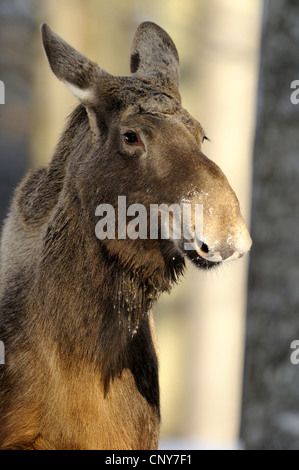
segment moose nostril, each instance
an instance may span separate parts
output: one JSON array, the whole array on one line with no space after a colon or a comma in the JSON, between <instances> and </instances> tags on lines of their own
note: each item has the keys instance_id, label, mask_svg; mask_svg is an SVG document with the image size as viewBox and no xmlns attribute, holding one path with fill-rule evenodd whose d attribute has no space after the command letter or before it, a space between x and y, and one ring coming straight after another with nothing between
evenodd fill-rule
<instances>
[{"instance_id":1,"label":"moose nostril","mask_svg":"<svg viewBox=\"0 0 299 470\"><path fill-rule=\"evenodd\" d=\"M222 260L224 261L225 260L231 257L235 252L236 251L232 248L229 247L221 251Z\"/></svg>"},{"instance_id":2,"label":"moose nostril","mask_svg":"<svg viewBox=\"0 0 299 470\"><path fill-rule=\"evenodd\" d=\"M204 243L203 243L201 247L201 251L206 254L210 253L209 252L209 249L207 245Z\"/></svg>"}]
</instances>

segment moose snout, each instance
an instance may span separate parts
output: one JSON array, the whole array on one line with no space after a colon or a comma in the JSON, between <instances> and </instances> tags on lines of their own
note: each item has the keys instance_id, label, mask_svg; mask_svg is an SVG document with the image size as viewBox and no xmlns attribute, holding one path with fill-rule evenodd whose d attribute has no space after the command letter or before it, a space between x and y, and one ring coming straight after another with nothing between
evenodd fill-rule
<instances>
[{"instance_id":1,"label":"moose snout","mask_svg":"<svg viewBox=\"0 0 299 470\"><path fill-rule=\"evenodd\" d=\"M250 251L252 244L252 240L246 227L244 223L238 231L236 235L231 235L226 238L221 240L217 239L212 243L209 244L204 242L199 245L197 251L200 256L205 259L212 262L217 262L232 261L240 258Z\"/></svg>"}]
</instances>

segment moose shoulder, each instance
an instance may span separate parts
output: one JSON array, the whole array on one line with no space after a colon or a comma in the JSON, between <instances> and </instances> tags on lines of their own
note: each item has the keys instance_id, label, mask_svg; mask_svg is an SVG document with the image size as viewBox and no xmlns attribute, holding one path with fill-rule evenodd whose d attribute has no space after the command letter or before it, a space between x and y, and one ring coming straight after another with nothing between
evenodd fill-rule
<instances>
[{"instance_id":1,"label":"moose shoulder","mask_svg":"<svg viewBox=\"0 0 299 470\"><path fill-rule=\"evenodd\" d=\"M250 249L251 241L240 212L238 201L221 169L203 154L201 148L205 135L202 126L182 108L179 91L179 60L176 48L168 34L154 23L145 22L138 27L132 44L130 77L112 76L72 48L46 25L42 26L43 45L52 71L75 95L80 103L71 116L48 167L30 172L18 188L2 233L0 257L0 338L5 346L5 365L0 365L0 449L155 449L158 445L160 420L158 366L151 306L161 292L168 291L184 270L186 256L202 269L209 269L225 261L239 258ZM101 204L117 209L120 197L125 197L127 206L145 208L143 220L148 225L143 237L130 236L130 219L123 219L116 210L113 221L123 236L97 237L95 231ZM160 222L168 207L190 208L187 221L169 210L170 237L161 236L162 228L157 228L155 237L148 236L153 206L161 210L156 220ZM204 223L199 235L194 230L199 216L195 205L200 205Z\"/></svg>"}]
</instances>

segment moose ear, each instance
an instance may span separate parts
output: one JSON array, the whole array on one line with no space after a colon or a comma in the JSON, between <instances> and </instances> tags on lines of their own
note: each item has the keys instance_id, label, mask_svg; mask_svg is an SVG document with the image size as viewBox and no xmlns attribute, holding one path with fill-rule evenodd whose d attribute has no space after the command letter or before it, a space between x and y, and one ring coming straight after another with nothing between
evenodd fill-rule
<instances>
[{"instance_id":1,"label":"moose ear","mask_svg":"<svg viewBox=\"0 0 299 470\"><path fill-rule=\"evenodd\" d=\"M52 31L48 25L43 24L41 28L43 44L50 66L53 72L73 93L83 104L87 105L92 103L95 97L95 83L101 74L108 74L99 68L97 64L91 61L86 57L79 53L59 36Z\"/></svg>"},{"instance_id":2,"label":"moose ear","mask_svg":"<svg viewBox=\"0 0 299 470\"><path fill-rule=\"evenodd\" d=\"M177 91L179 84L179 58L177 50L171 38L164 30L154 23L150 22L143 22L138 27L133 40L131 51L131 72L139 76L150 77L159 77L164 76L169 86Z\"/></svg>"}]
</instances>

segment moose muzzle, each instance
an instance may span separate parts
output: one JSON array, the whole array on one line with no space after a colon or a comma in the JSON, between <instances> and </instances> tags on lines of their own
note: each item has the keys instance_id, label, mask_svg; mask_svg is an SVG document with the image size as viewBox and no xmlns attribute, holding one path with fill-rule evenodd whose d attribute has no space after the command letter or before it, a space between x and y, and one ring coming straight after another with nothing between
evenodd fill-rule
<instances>
[{"instance_id":1,"label":"moose muzzle","mask_svg":"<svg viewBox=\"0 0 299 470\"><path fill-rule=\"evenodd\" d=\"M228 235L226 239L216 239L208 244L204 241L196 239L194 243L194 247L199 256L204 259L211 262L220 263L226 261L232 261L240 258L250 251L252 245L252 241L244 222L240 224L236 235Z\"/></svg>"}]
</instances>

